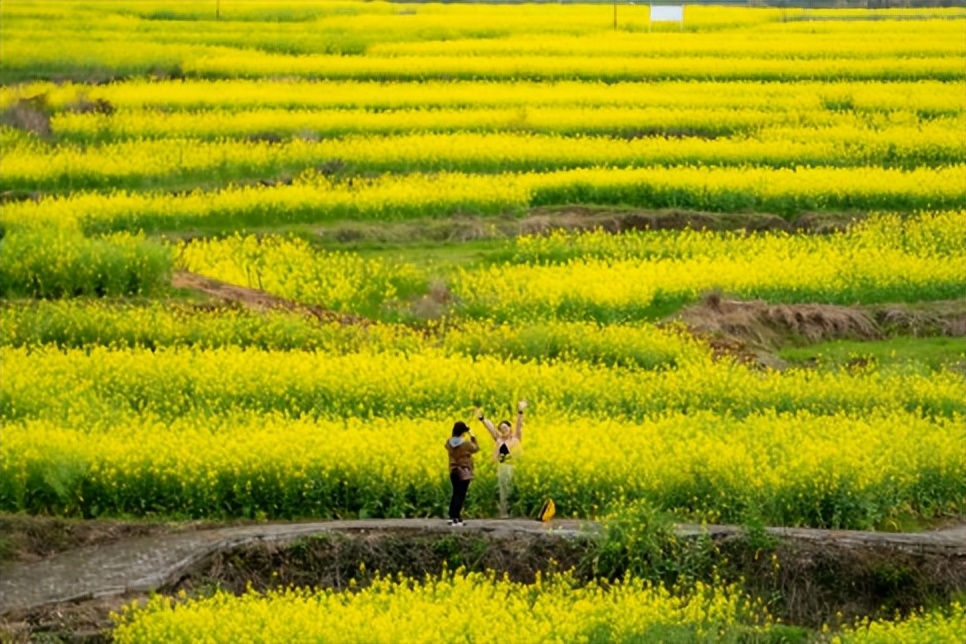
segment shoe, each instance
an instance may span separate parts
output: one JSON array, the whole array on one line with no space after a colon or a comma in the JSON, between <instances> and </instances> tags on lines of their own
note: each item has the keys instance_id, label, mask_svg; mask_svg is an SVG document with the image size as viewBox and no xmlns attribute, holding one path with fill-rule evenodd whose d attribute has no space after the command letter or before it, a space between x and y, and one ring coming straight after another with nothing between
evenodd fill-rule
<instances>
[{"instance_id":1,"label":"shoe","mask_svg":"<svg viewBox=\"0 0 966 644\"><path fill-rule=\"evenodd\" d=\"M455 526L460 525L461 521L457 519L450 519L447 523L447 525L451 526Z\"/></svg>"}]
</instances>

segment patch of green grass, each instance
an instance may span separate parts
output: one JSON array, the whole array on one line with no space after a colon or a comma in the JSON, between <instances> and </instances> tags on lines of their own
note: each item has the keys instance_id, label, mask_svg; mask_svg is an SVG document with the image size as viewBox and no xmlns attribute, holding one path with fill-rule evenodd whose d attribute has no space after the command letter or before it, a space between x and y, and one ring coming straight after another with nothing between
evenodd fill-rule
<instances>
[{"instance_id":1,"label":"patch of green grass","mask_svg":"<svg viewBox=\"0 0 966 644\"><path fill-rule=\"evenodd\" d=\"M505 241L490 239L453 243L442 243L422 242L407 244L384 244L368 243L355 246L351 250L368 259L380 259L411 263L420 267L463 266L485 261L489 255L505 247ZM349 250L345 245L341 250Z\"/></svg>"},{"instance_id":2,"label":"patch of green grass","mask_svg":"<svg viewBox=\"0 0 966 644\"><path fill-rule=\"evenodd\" d=\"M873 362L881 366L923 367L934 370L966 363L966 337L916 337L902 336L876 341L835 340L803 347L791 347L781 350L779 354L781 358L795 365L815 364L820 367L835 368L861 365Z\"/></svg>"}]
</instances>

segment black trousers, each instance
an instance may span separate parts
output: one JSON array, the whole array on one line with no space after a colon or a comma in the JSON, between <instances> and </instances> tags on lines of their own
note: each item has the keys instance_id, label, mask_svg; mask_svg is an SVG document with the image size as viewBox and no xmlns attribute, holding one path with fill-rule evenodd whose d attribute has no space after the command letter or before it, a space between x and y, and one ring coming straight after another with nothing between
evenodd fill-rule
<instances>
[{"instance_id":1,"label":"black trousers","mask_svg":"<svg viewBox=\"0 0 966 644\"><path fill-rule=\"evenodd\" d=\"M458 470L451 470L450 477L453 489L449 509L449 519L460 519L462 510L465 500L470 482L470 480L462 480Z\"/></svg>"}]
</instances>

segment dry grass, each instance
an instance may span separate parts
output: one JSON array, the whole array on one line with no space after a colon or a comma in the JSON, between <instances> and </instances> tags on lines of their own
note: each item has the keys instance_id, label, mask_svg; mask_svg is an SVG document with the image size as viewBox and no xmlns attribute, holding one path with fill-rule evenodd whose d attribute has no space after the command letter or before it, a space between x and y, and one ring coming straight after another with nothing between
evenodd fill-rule
<instances>
[{"instance_id":1,"label":"dry grass","mask_svg":"<svg viewBox=\"0 0 966 644\"><path fill-rule=\"evenodd\" d=\"M701 334L735 338L766 349L775 349L791 341L799 343L812 343L834 339L874 340L883 338L883 332L870 313L859 308L819 304L782 304L772 305L760 300L746 301L724 299L718 293L710 293L698 304L683 310L679 315L681 320Z\"/></svg>"},{"instance_id":2,"label":"dry grass","mask_svg":"<svg viewBox=\"0 0 966 644\"><path fill-rule=\"evenodd\" d=\"M876 322L880 327L890 333L917 336L937 336L960 337L966 336L966 300L953 300L912 305L904 304L889 304L874 310L873 315Z\"/></svg>"},{"instance_id":3,"label":"dry grass","mask_svg":"<svg viewBox=\"0 0 966 644\"><path fill-rule=\"evenodd\" d=\"M0 124L9 127L27 132L46 138L51 135L50 113L47 108L46 95L40 95L24 99L19 99L0 113Z\"/></svg>"},{"instance_id":4,"label":"dry grass","mask_svg":"<svg viewBox=\"0 0 966 644\"><path fill-rule=\"evenodd\" d=\"M783 231L790 232L796 229L794 224L774 214L762 213L718 213L673 209L652 210L636 208L587 205L569 205L532 208L525 219L520 221L520 232L524 234L544 234L552 230L580 231L598 229L613 233L640 230L701 230Z\"/></svg>"}]
</instances>

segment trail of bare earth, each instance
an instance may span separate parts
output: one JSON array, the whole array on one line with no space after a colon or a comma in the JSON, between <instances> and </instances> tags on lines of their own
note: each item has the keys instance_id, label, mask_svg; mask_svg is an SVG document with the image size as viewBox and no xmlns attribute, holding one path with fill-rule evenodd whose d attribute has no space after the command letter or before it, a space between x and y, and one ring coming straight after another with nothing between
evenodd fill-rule
<instances>
[{"instance_id":1,"label":"trail of bare earth","mask_svg":"<svg viewBox=\"0 0 966 644\"><path fill-rule=\"evenodd\" d=\"M437 534L455 531L439 519L389 519L277 524L261 524L139 537L107 545L88 547L61 553L37 562L7 564L0 571L0 615L7 616L64 602L148 592L172 586L220 552L258 543L281 545L311 536L329 533L360 534L379 532ZM888 547L900 550L948 556L960 560L966 559L966 524L940 531L917 533L887 533L796 528L767 528L767 532L775 538L832 544L855 548L870 547ZM559 539L591 534L599 530L598 524L567 520L543 524L531 520L512 519L508 520L476 520L458 531L481 533L495 539L529 536L536 538ZM694 537L706 530L713 539L738 535L743 530L736 526L702 526L681 524L675 527L680 537Z\"/></svg>"},{"instance_id":2,"label":"trail of bare earth","mask_svg":"<svg viewBox=\"0 0 966 644\"><path fill-rule=\"evenodd\" d=\"M193 290L226 302L236 303L248 308L258 310L280 309L313 317L323 322L334 321L345 325L366 324L366 320L358 316L337 313L320 307L297 302L273 295L261 290L234 285L187 271L177 271L172 279L172 287Z\"/></svg>"}]
</instances>

